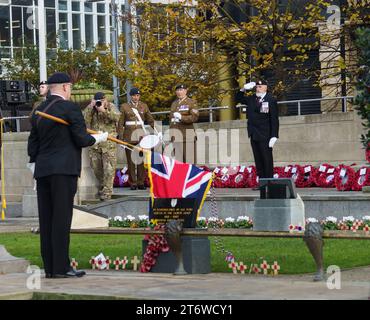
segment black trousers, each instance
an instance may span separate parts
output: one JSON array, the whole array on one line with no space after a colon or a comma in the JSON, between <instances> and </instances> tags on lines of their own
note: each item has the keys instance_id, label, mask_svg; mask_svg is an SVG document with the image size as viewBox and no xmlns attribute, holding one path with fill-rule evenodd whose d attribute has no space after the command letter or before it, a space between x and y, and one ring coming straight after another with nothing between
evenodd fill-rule
<instances>
[{"instance_id":1,"label":"black trousers","mask_svg":"<svg viewBox=\"0 0 370 320\"><path fill-rule=\"evenodd\" d=\"M75 194L77 190L77 176L61 175L52 175L37 179L37 192L39 219L40 233L41 253L44 265L45 273L56 274L65 274L70 268L69 250L70 236L70 229L72 220L73 208L73 202Z\"/></svg>"},{"instance_id":2,"label":"black trousers","mask_svg":"<svg viewBox=\"0 0 370 320\"><path fill-rule=\"evenodd\" d=\"M273 159L272 148L269 147L269 140L261 141L256 141L252 139L250 139L253 152L257 174L260 178L272 178L273 176Z\"/></svg>"}]
</instances>

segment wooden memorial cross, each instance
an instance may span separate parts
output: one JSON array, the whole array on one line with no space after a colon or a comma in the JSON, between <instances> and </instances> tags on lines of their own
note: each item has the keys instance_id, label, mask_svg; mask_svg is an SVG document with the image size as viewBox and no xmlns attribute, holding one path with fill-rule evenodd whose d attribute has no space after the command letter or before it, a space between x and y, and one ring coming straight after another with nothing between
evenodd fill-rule
<instances>
[{"instance_id":1,"label":"wooden memorial cross","mask_svg":"<svg viewBox=\"0 0 370 320\"><path fill-rule=\"evenodd\" d=\"M263 272L266 276L268 273L268 269L270 269L270 265L267 264L266 260L264 260L262 264L260 266L263 271Z\"/></svg>"},{"instance_id":2,"label":"wooden memorial cross","mask_svg":"<svg viewBox=\"0 0 370 320\"><path fill-rule=\"evenodd\" d=\"M124 258L121 262L122 266L122 269L126 269L126 264L127 266L128 262L127 256L124 256Z\"/></svg>"},{"instance_id":3,"label":"wooden memorial cross","mask_svg":"<svg viewBox=\"0 0 370 320\"><path fill-rule=\"evenodd\" d=\"M271 268L273 270L273 274L276 275L278 275L278 271L280 270L280 266L278 265L277 261L274 261L274 263Z\"/></svg>"},{"instance_id":4,"label":"wooden memorial cross","mask_svg":"<svg viewBox=\"0 0 370 320\"><path fill-rule=\"evenodd\" d=\"M247 269L247 266L244 265L243 262L239 262L238 270L243 274L245 274L245 270Z\"/></svg>"},{"instance_id":5,"label":"wooden memorial cross","mask_svg":"<svg viewBox=\"0 0 370 320\"><path fill-rule=\"evenodd\" d=\"M110 260L108 255L106 258L106 270L109 270L111 261Z\"/></svg>"},{"instance_id":6,"label":"wooden memorial cross","mask_svg":"<svg viewBox=\"0 0 370 320\"><path fill-rule=\"evenodd\" d=\"M134 256L134 259L131 260L131 262L133 266L133 270L136 271L137 271L137 267L140 262L140 260L138 260L137 256Z\"/></svg>"},{"instance_id":7,"label":"wooden memorial cross","mask_svg":"<svg viewBox=\"0 0 370 320\"><path fill-rule=\"evenodd\" d=\"M94 269L96 268L96 261L94 256L92 256L90 261L89 262L91 265L93 270Z\"/></svg>"},{"instance_id":8,"label":"wooden memorial cross","mask_svg":"<svg viewBox=\"0 0 370 320\"><path fill-rule=\"evenodd\" d=\"M77 270L78 262L74 259L76 258L72 258L72 262L71 260L70 265L75 272Z\"/></svg>"},{"instance_id":9,"label":"wooden memorial cross","mask_svg":"<svg viewBox=\"0 0 370 320\"><path fill-rule=\"evenodd\" d=\"M230 268L231 268L234 274L237 274L238 267L238 263L235 262L233 258L230 262L231 263L227 266Z\"/></svg>"},{"instance_id":10,"label":"wooden memorial cross","mask_svg":"<svg viewBox=\"0 0 370 320\"><path fill-rule=\"evenodd\" d=\"M115 270L119 270L119 268L122 263L119 257L116 257L116 260L113 261L113 263L115 266Z\"/></svg>"}]
</instances>

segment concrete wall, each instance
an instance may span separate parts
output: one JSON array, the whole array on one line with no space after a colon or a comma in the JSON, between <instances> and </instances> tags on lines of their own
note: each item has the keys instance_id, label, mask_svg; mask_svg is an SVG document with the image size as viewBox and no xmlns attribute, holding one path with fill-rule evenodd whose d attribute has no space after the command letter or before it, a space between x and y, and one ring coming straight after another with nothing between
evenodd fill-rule
<instances>
[{"instance_id":1,"label":"concrete wall","mask_svg":"<svg viewBox=\"0 0 370 320\"><path fill-rule=\"evenodd\" d=\"M285 117L280 118L280 138L274 148L275 166L293 163L303 164L308 163L315 165L324 162L335 164L343 163L350 164L354 162L358 164L365 162L365 157L360 140L362 130L361 121L353 111L349 113L332 113L328 114ZM3 139L6 192L8 202L21 202L26 191L33 187L33 181L30 171L25 167L28 161L27 150L28 132L19 133L5 133ZM246 120L236 120L211 123L200 123L195 126L199 129L206 130L210 128L215 129L218 136L222 129L226 129L229 134L229 142L228 146L236 156L235 164L253 164L253 158L246 130ZM92 198L96 192L95 179L90 168L85 149L83 156L83 171L79 183L79 191L76 201ZM220 160L225 153L225 148L219 148L216 140L205 146L198 144L197 148L200 153L206 151L206 160L210 155L218 155L214 164L207 161L199 163L209 165L220 164ZM123 166L125 162L124 151L120 147L117 152L118 156L118 166ZM231 129L233 129L235 136L230 140Z\"/></svg>"}]
</instances>

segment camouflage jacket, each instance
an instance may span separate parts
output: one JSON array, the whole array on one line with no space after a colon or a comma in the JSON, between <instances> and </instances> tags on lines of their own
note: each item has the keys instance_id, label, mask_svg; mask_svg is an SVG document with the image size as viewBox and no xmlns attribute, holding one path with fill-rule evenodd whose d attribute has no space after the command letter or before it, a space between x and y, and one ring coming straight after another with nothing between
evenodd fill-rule
<instances>
[{"instance_id":1,"label":"camouflage jacket","mask_svg":"<svg viewBox=\"0 0 370 320\"><path fill-rule=\"evenodd\" d=\"M106 112L99 112L94 108L89 106L85 108L84 112L83 112L87 128L97 131L108 132L112 137L117 137L117 131L120 114L115 108L112 103L108 103L108 107ZM116 149L116 143L109 141L93 146L92 148L99 149Z\"/></svg>"}]
</instances>

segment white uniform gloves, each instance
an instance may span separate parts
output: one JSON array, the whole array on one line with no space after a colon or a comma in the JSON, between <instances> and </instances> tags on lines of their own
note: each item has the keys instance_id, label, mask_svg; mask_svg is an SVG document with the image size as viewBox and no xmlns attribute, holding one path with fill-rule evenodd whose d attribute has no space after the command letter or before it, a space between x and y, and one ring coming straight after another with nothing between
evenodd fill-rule
<instances>
[{"instance_id":1,"label":"white uniform gloves","mask_svg":"<svg viewBox=\"0 0 370 320\"><path fill-rule=\"evenodd\" d=\"M29 170L30 168L30 170L34 176L35 168L35 163L33 162L31 163L27 163L27 165L26 165Z\"/></svg>"},{"instance_id":2,"label":"white uniform gloves","mask_svg":"<svg viewBox=\"0 0 370 320\"><path fill-rule=\"evenodd\" d=\"M163 135L162 132L158 132L157 135L160 141L164 140L163 139Z\"/></svg>"},{"instance_id":3,"label":"white uniform gloves","mask_svg":"<svg viewBox=\"0 0 370 320\"><path fill-rule=\"evenodd\" d=\"M243 92L247 90L249 90L253 89L256 85L256 83L254 82L250 82L246 84L245 84L241 90Z\"/></svg>"},{"instance_id":4,"label":"white uniform gloves","mask_svg":"<svg viewBox=\"0 0 370 320\"><path fill-rule=\"evenodd\" d=\"M274 145L278 139L276 137L272 137L271 139L270 137L269 143L269 147L272 148L273 148Z\"/></svg>"},{"instance_id":5,"label":"white uniform gloves","mask_svg":"<svg viewBox=\"0 0 370 320\"><path fill-rule=\"evenodd\" d=\"M181 120L182 117L180 113L178 112L174 112L173 116L174 116L175 119Z\"/></svg>"},{"instance_id":6,"label":"white uniform gloves","mask_svg":"<svg viewBox=\"0 0 370 320\"><path fill-rule=\"evenodd\" d=\"M94 145L98 145L96 144L107 141L108 136L108 132L103 132L105 133L92 134L92 135L96 141L94 144Z\"/></svg>"}]
</instances>

